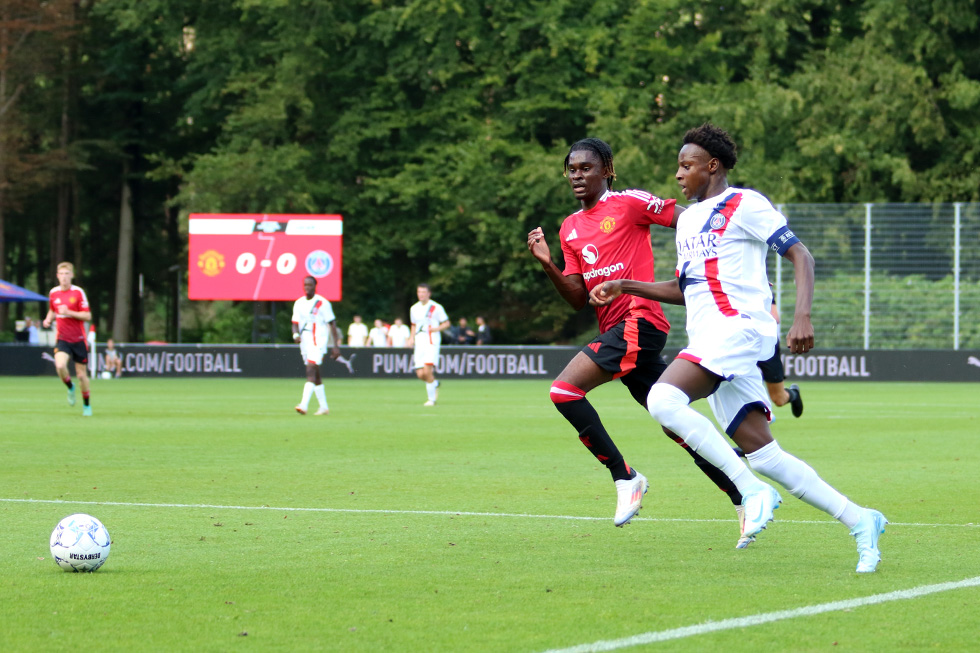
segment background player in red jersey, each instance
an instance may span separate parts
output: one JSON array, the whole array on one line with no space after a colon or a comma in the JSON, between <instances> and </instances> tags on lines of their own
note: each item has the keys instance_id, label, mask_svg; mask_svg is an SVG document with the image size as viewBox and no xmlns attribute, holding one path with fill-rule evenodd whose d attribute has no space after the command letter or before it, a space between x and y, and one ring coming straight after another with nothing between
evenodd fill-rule
<instances>
[{"instance_id":1,"label":"background player in red jersey","mask_svg":"<svg viewBox=\"0 0 980 653\"><path fill-rule=\"evenodd\" d=\"M642 190L611 191L615 175L611 147L600 139L590 138L574 143L564 161L565 172L581 210L565 218L559 232L565 261L564 273L554 263L540 226L528 233L527 245L561 296L577 311L587 305L591 288L611 279L626 279L634 275L654 281L654 262L649 229L652 224L672 228L676 223L674 200L663 200ZM628 466L585 395L593 389L618 377L644 409L648 393L667 365L661 355L669 327L658 302L627 298L596 309L601 334L572 359L551 386L551 399L593 455L609 469L618 491L614 525L623 526L639 511L642 497L648 488L648 479ZM730 498L738 510L743 499L732 482L693 450L685 448L699 466Z\"/></svg>"},{"instance_id":2,"label":"background player in red jersey","mask_svg":"<svg viewBox=\"0 0 980 653\"><path fill-rule=\"evenodd\" d=\"M84 323L92 319L89 303L85 291L72 283L74 273L72 263L62 262L57 265L58 286L52 289L49 294L49 310L42 326L48 328L54 320L57 326L57 339L54 352L56 370L59 377L68 389L67 399L70 406L74 406L76 402L76 392L68 368L69 358L74 360L77 380L81 388L83 400L83 416L92 416L89 378L87 373L88 353Z\"/></svg>"}]
</instances>

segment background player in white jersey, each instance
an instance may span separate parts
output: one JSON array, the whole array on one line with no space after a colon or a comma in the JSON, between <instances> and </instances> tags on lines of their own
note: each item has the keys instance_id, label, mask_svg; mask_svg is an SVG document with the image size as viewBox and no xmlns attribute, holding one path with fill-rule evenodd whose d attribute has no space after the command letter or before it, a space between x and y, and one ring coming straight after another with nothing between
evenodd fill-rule
<instances>
[{"instance_id":1,"label":"background player in white jersey","mask_svg":"<svg viewBox=\"0 0 980 653\"><path fill-rule=\"evenodd\" d=\"M320 370L324 355L329 345L332 358L338 359L340 355L339 344L341 337L330 302L315 292L317 283L314 277L308 275L303 281L304 296L296 300L293 307L292 324L293 340L300 344L300 351L305 364L306 376L301 402L294 408L299 414L306 415L311 397L315 394L320 407L315 415L327 415L329 410Z\"/></svg>"},{"instance_id":2,"label":"background player in white jersey","mask_svg":"<svg viewBox=\"0 0 980 653\"><path fill-rule=\"evenodd\" d=\"M687 306L688 343L651 390L648 402L651 415L728 475L745 497L753 493L762 500L745 505L745 528L736 548L766 527L781 499L773 488L755 478L706 417L689 407L691 402L706 396L717 420L743 451L752 469L784 486L794 496L842 521L856 539L859 556L856 572L874 572L881 558L877 543L887 521L880 512L856 505L820 478L808 464L781 450L769 429L770 402L756 362L770 355L779 333L769 307L772 299L766 273L766 254L769 247L794 265L797 292L794 319L786 340L792 353L804 353L813 348L814 332L810 319L814 280L812 256L767 199L753 190L729 187L726 174L737 162L735 145L727 133L708 123L686 133L678 158L677 179L686 198L696 201L678 220L676 237L678 258L675 281L656 283L616 280L593 289L590 301L601 306L623 293Z\"/></svg>"},{"instance_id":3,"label":"background player in white jersey","mask_svg":"<svg viewBox=\"0 0 980 653\"><path fill-rule=\"evenodd\" d=\"M417 377L426 383L427 400L423 405L427 407L434 406L438 398L438 382L435 377L435 370L438 363L443 331L451 325L443 306L431 299L431 288L425 283L417 285L418 302L410 308L411 333L409 346L414 346L414 365Z\"/></svg>"},{"instance_id":4,"label":"background player in white jersey","mask_svg":"<svg viewBox=\"0 0 980 653\"><path fill-rule=\"evenodd\" d=\"M650 240L650 225L672 228L675 221L675 200L662 200L642 190L612 191L615 175L612 150L606 142L592 137L573 143L564 161L565 172L580 209L563 220L559 233L565 265L563 272L554 263L540 226L529 233L526 244L564 300L577 311L587 306L590 289L610 278L635 278L654 281L654 257ZM649 484L646 478L627 464L586 395L595 388L618 377L644 409L649 391L667 365L661 354L670 327L658 303L652 301L624 299L596 309L600 334L573 358L552 384L550 397L559 413L571 424L590 453L609 470L618 493L614 525L623 526L637 513ZM740 508L742 497L730 480L696 453L685 447L705 474ZM683 446L681 439L668 434Z\"/></svg>"}]
</instances>

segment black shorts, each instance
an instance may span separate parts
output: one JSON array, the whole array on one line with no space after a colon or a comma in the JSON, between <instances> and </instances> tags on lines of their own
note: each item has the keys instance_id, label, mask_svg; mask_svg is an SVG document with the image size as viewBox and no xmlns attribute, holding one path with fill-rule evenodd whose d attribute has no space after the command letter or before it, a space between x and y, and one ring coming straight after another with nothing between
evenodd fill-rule
<instances>
[{"instance_id":1,"label":"black shorts","mask_svg":"<svg viewBox=\"0 0 980 653\"><path fill-rule=\"evenodd\" d=\"M767 383L779 383L784 381L785 377L785 373L780 354L779 345L777 344L773 355L768 359L764 361L758 361L757 366L761 369L763 380Z\"/></svg>"},{"instance_id":2,"label":"black shorts","mask_svg":"<svg viewBox=\"0 0 980 653\"><path fill-rule=\"evenodd\" d=\"M602 369L610 372L626 386L635 400L645 408L649 391L667 367L667 363L661 354L668 335L644 319L628 318L596 338L581 350Z\"/></svg>"},{"instance_id":3,"label":"black shorts","mask_svg":"<svg viewBox=\"0 0 980 653\"><path fill-rule=\"evenodd\" d=\"M69 354L76 364L87 365L88 361L88 351L86 342L82 341L71 343L62 340L58 340L54 349L55 352L61 352Z\"/></svg>"}]
</instances>

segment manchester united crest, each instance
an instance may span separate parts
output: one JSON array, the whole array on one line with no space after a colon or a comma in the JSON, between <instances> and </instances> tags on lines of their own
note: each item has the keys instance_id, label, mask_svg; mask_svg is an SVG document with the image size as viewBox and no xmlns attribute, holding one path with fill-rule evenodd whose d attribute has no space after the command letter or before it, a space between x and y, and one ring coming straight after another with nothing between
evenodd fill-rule
<instances>
[{"instance_id":1,"label":"manchester united crest","mask_svg":"<svg viewBox=\"0 0 980 653\"><path fill-rule=\"evenodd\" d=\"M213 277L221 273L225 265L224 255L212 249L209 249L201 254L198 259L197 265L206 276Z\"/></svg>"},{"instance_id":2,"label":"manchester united crest","mask_svg":"<svg viewBox=\"0 0 980 653\"><path fill-rule=\"evenodd\" d=\"M601 222L599 226L600 231L605 234L608 234L614 230L616 222L614 217L606 216Z\"/></svg>"}]
</instances>

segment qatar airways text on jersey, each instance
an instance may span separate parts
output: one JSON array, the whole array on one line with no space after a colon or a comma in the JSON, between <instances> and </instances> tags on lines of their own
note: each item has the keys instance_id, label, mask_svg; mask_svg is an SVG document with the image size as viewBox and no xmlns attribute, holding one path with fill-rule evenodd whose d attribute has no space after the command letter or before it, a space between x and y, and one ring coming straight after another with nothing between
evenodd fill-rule
<instances>
[{"instance_id":1,"label":"qatar airways text on jersey","mask_svg":"<svg viewBox=\"0 0 980 653\"><path fill-rule=\"evenodd\" d=\"M713 232L703 232L684 239L678 239L676 243L678 258L685 260L695 260L713 258L717 257L718 234Z\"/></svg>"}]
</instances>

